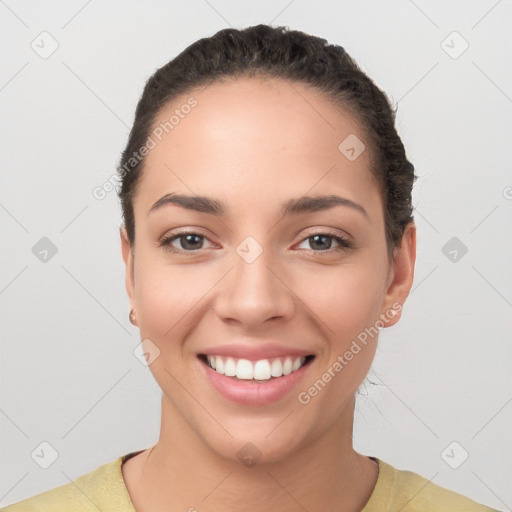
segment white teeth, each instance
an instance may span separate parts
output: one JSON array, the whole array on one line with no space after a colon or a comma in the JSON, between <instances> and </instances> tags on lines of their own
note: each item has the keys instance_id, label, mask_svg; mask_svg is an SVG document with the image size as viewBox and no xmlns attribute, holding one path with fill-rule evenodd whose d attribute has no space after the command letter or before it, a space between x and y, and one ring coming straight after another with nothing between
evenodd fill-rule
<instances>
[{"instance_id":1,"label":"white teeth","mask_svg":"<svg viewBox=\"0 0 512 512\"><path fill-rule=\"evenodd\" d=\"M301 364L301 358L299 357L297 357L293 363L292 367L292 371L295 371L300 368Z\"/></svg>"},{"instance_id":2,"label":"white teeth","mask_svg":"<svg viewBox=\"0 0 512 512\"><path fill-rule=\"evenodd\" d=\"M268 360L260 360L255 363L254 368L254 379L259 380L266 380L270 379L271 375L271 369L270 364Z\"/></svg>"},{"instance_id":3,"label":"white teeth","mask_svg":"<svg viewBox=\"0 0 512 512\"><path fill-rule=\"evenodd\" d=\"M209 366L217 372L217 373L243 380L257 380L259 381L268 380L272 377L277 378L291 373L299 369L305 363L306 357L297 357L275 358L271 360L265 359L259 360L254 362L246 359L238 359L231 357L208 355L207 359Z\"/></svg>"},{"instance_id":4,"label":"white teeth","mask_svg":"<svg viewBox=\"0 0 512 512\"><path fill-rule=\"evenodd\" d=\"M271 369L271 376L274 377L279 377L283 375L283 366L280 359L276 359L272 362Z\"/></svg>"},{"instance_id":5,"label":"white teeth","mask_svg":"<svg viewBox=\"0 0 512 512\"><path fill-rule=\"evenodd\" d=\"M228 357L225 364L224 369L224 374L227 376L232 377L236 375L236 363L235 361L232 357Z\"/></svg>"},{"instance_id":6,"label":"white teeth","mask_svg":"<svg viewBox=\"0 0 512 512\"><path fill-rule=\"evenodd\" d=\"M287 357L284 362L283 367L283 374L286 375L290 374L292 371L292 361L290 357Z\"/></svg>"},{"instance_id":7,"label":"white teeth","mask_svg":"<svg viewBox=\"0 0 512 512\"><path fill-rule=\"evenodd\" d=\"M236 377L239 379L253 379L253 366L250 360L243 359L239 359L236 368Z\"/></svg>"}]
</instances>

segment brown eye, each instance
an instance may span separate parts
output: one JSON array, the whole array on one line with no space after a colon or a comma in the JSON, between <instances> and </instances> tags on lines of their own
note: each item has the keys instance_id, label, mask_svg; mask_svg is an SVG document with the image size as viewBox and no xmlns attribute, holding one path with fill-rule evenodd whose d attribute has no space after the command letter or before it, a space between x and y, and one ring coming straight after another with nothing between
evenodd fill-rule
<instances>
[{"instance_id":1,"label":"brown eye","mask_svg":"<svg viewBox=\"0 0 512 512\"><path fill-rule=\"evenodd\" d=\"M207 238L194 232L186 232L164 237L160 240L160 245L165 247L172 252L190 252L201 249L204 241ZM172 243L178 239L180 247L177 247Z\"/></svg>"},{"instance_id":2,"label":"brown eye","mask_svg":"<svg viewBox=\"0 0 512 512\"><path fill-rule=\"evenodd\" d=\"M333 240L333 238L326 235L314 235L308 238L309 242L313 249L327 250L331 248Z\"/></svg>"},{"instance_id":3,"label":"brown eye","mask_svg":"<svg viewBox=\"0 0 512 512\"><path fill-rule=\"evenodd\" d=\"M343 237L326 233L318 233L310 236L304 239L301 243L307 242L312 250L315 252L325 252L333 250L344 250L352 247L349 241ZM338 246L333 247L333 240Z\"/></svg>"}]
</instances>

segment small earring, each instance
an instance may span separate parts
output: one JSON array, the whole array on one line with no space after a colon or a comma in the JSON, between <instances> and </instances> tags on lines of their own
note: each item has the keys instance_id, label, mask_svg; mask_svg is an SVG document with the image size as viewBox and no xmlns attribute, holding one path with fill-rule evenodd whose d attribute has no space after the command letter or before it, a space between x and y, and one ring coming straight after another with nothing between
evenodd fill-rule
<instances>
[{"instance_id":1,"label":"small earring","mask_svg":"<svg viewBox=\"0 0 512 512\"><path fill-rule=\"evenodd\" d=\"M135 319L135 310L133 309L131 309L129 315L129 320L132 325L136 326Z\"/></svg>"}]
</instances>

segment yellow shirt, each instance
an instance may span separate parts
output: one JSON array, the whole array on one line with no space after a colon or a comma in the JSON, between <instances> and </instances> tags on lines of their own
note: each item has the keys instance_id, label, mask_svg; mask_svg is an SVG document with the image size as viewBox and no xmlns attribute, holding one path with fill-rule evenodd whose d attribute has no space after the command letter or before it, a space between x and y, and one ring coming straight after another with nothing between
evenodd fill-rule
<instances>
[{"instance_id":1,"label":"yellow shirt","mask_svg":"<svg viewBox=\"0 0 512 512\"><path fill-rule=\"evenodd\" d=\"M142 451L131 452L97 468L71 482L2 508L1 512L136 512L132 503L121 472L121 466L124 461ZM371 457L379 464L379 474L375 488L362 512L497 512L496 510L480 504L462 495L434 484L422 476L409 471L399 470L377 458Z\"/></svg>"}]
</instances>

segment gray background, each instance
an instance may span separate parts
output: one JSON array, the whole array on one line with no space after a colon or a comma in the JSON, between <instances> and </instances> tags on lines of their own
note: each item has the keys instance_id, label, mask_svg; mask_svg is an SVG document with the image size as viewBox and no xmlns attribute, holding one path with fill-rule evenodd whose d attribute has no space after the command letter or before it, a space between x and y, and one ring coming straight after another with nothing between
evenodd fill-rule
<instances>
[{"instance_id":1,"label":"gray background","mask_svg":"<svg viewBox=\"0 0 512 512\"><path fill-rule=\"evenodd\" d=\"M119 237L120 209L115 191L99 202L91 191L111 176L127 138L137 101L148 76L192 42L228 26L240 28L263 22L303 30L344 46L398 106L397 125L419 178L414 193L418 231L418 254L415 282L400 324L382 332L375 363L357 406L354 441L357 451L379 457L401 469L409 469L485 504L504 510L512 508L511 377L512 239L510 231L512 206L511 144L512 132L511 1L312 1L298 0L243 2L216 0L121 2L92 0L37 2L0 0L2 59L0 74L1 139L0 216L3 243L0 283L1 369L1 506L66 483L128 452L146 448L156 442L159 432L160 392L149 371L132 353L139 341L139 331L129 324ZM40 239L46 236L58 249L41 262ZM59 456L46 470L40 466L50 463L54 449Z\"/></svg>"}]
</instances>

